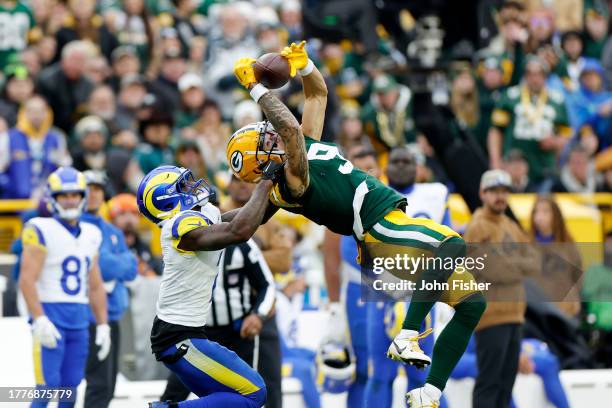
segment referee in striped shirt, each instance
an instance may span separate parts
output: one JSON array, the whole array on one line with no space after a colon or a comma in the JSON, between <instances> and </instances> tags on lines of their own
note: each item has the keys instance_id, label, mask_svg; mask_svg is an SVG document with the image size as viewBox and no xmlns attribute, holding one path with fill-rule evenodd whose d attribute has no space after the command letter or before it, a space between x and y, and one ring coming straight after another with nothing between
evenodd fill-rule
<instances>
[{"instance_id":1,"label":"referee in striped shirt","mask_svg":"<svg viewBox=\"0 0 612 408\"><path fill-rule=\"evenodd\" d=\"M212 303L206 322L205 330L209 340L214 341L233 351L248 364L257 369L259 352L258 347L259 337L264 321L272 315L275 301L275 287L272 274L260 250L251 238L250 240L244 243L227 247L222 253L219 263L219 270L213 290ZM171 374L161 400L176 402L185 400L189 396L189 391L174 374Z\"/></svg>"}]
</instances>

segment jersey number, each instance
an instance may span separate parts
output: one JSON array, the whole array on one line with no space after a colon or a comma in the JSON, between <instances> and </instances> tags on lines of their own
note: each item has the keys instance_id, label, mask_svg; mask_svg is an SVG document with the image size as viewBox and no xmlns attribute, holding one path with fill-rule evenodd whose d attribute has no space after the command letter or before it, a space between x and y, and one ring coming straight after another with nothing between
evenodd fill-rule
<instances>
[{"instance_id":1,"label":"jersey number","mask_svg":"<svg viewBox=\"0 0 612 408\"><path fill-rule=\"evenodd\" d=\"M72 296L77 295L80 291L82 286L81 273L81 260L75 256L68 256L62 263L62 267L61 286L65 293ZM85 257L86 265L86 270L84 276L86 276L89 270L91 262L89 257Z\"/></svg>"},{"instance_id":2,"label":"jersey number","mask_svg":"<svg viewBox=\"0 0 612 408\"><path fill-rule=\"evenodd\" d=\"M354 168L353 164L342 156L340 154L337 147L318 143L313 143L310 147L308 151L307 156L308 160L331 160L337 158L345 162L338 167L338 171L343 174L350 174Z\"/></svg>"}]
</instances>

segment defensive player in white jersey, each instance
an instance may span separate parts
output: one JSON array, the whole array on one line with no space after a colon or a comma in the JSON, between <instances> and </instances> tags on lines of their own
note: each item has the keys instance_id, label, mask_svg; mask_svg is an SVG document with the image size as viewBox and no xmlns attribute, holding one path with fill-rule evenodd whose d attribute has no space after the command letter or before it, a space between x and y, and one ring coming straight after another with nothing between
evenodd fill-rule
<instances>
[{"instance_id":1,"label":"defensive player in white jersey","mask_svg":"<svg viewBox=\"0 0 612 408\"><path fill-rule=\"evenodd\" d=\"M48 191L53 216L49 218L35 217L28 221L23 230L22 237L23 247L19 283L32 319L35 379L38 388L75 387L83 380L89 344L89 309L91 305L97 324L95 342L101 347L97 357L102 361L110 350L110 329L107 323L106 295L98 264L98 253L102 238L100 230L92 224L79 221L86 204L86 181L84 175L71 167L61 167L48 177ZM47 400L32 401L32 407L47 407ZM59 402L59 407L73 407L75 402Z\"/></svg>"},{"instance_id":2,"label":"defensive player in white jersey","mask_svg":"<svg viewBox=\"0 0 612 408\"><path fill-rule=\"evenodd\" d=\"M173 166L161 166L153 170L141 181L137 195L139 209L148 218L161 227L161 242L164 264L164 269L157 306L157 313L151 333L152 350L157 360L163 362L199 399L176 403L160 402L149 403L151 408L192 407L205 407L260 408L266 401L266 387L260 375L234 353L226 348L206 339L205 324L222 249L229 245L247 241L252 236L263 219L267 207L268 195L274 185L272 181L283 165L271 164L263 170L262 179L246 205L226 218L232 220L224 222L218 208L208 202L211 192L203 179L195 180L190 170Z\"/></svg>"}]
</instances>

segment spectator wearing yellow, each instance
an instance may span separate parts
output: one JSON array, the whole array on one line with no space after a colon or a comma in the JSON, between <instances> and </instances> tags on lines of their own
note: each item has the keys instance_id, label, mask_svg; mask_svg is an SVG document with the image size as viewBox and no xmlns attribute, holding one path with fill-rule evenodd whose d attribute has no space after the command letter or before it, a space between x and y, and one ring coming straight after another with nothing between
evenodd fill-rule
<instances>
[{"instance_id":1,"label":"spectator wearing yellow","mask_svg":"<svg viewBox=\"0 0 612 408\"><path fill-rule=\"evenodd\" d=\"M378 153L386 152L393 148L416 140L416 131L412 114L412 92L407 86L399 84L391 75L383 74L378 76L373 80L371 100L362 109L362 118L366 132L370 137L374 146Z\"/></svg>"},{"instance_id":2,"label":"spectator wearing yellow","mask_svg":"<svg viewBox=\"0 0 612 408\"><path fill-rule=\"evenodd\" d=\"M572 133L565 106L565 100L562 94L552 90L546 86L546 80L549 74L549 65L542 59L535 56L529 56L525 69L524 84L508 88L495 106L491 120L492 121L488 136L488 149L491 168L497 169L501 167L503 153L513 149L521 150L529 164L529 176L536 184L553 175L556 167L556 156L564 147Z\"/></svg>"},{"instance_id":3,"label":"spectator wearing yellow","mask_svg":"<svg viewBox=\"0 0 612 408\"><path fill-rule=\"evenodd\" d=\"M63 25L56 34L57 48L57 60L64 46L73 41L80 40L85 40L97 45L106 59L110 61L112 52L119 44L116 38L107 27L102 17L95 12L96 0L68 0L68 5L69 13L66 17Z\"/></svg>"},{"instance_id":4,"label":"spectator wearing yellow","mask_svg":"<svg viewBox=\"0 0 612 408\"><path fill-rule=\"evenodd\" d=\"M52 129L52 114L46 102L42 97L35 95L27 100L19 112L16 126L8 131L0 133L0 197L14 199L39 198L42 194L48 176L59 167L71 165L72 160L68 152L65 137L59 132Z\"/></svg>"}]
</instances>

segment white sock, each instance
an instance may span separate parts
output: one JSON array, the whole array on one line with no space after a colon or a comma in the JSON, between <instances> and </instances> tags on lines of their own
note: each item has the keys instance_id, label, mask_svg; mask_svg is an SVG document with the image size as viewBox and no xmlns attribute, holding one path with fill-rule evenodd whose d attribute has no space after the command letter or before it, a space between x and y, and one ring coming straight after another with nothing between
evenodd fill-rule
<instances>
[{"instance_id":1,"label":"white sock","mask_svg":"<svg viewBox=\"0 0 612 408\"><path fill-rule=\"evenodd\" d=\"M424 387L424 390L428 396L435 400L435 401L439 401L441 397L442 393L443 392L436 387L428 383L426 383Z\"/></svg>"},{"instance_id":2,"label":"white sock","mask_svg":"<svg viewBox=\"0 0 612 408\"><path fill-rule=\"evenodd\" d=\"M400 339L415 338L414 337L418 336L419 333L417 331L411 330L402 329L398 335L397 338Z\"/></svg>"}]
</instances>

